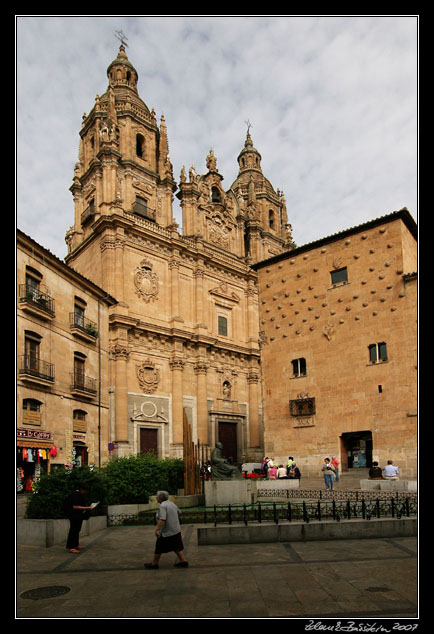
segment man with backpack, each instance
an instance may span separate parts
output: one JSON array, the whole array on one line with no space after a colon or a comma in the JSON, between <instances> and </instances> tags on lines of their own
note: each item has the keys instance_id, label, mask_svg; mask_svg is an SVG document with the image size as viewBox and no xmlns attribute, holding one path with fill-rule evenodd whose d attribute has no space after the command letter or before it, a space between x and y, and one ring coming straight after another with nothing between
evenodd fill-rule
<instances>
[{"instance_id":1,"label":"man with backpack","mask_svg":"<svg viewBox=\"0 0 434 634\"><path fill-rule=\"evenodd\" d=\"M94 507L90 506L87 506L85 499L86 488L84 484L79 484L77 489L67 496L64 503L66 513L70 523L70 526L66 546L70 553L78 554L83 547L79 546L79 536L83 520L88 518L90 510Z\"/></svg>"}]
</instances>

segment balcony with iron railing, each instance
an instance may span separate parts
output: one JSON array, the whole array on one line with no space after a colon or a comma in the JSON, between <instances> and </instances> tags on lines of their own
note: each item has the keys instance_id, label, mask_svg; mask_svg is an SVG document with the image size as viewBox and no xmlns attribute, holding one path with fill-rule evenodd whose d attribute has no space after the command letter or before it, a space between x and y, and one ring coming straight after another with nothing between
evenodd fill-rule
<instances>
[{"instance_id":1,"label":"balcony with iron railing","mask_svg":"<svg viewBox=\"0 0 434 634\"><path fill-rule=\"evenodd\" d=\"M25 354L20 357L19 374L22 379L43 385L49 385L54 383L55 374L54 370L55 368L54 364L44 361L37 357L31 354Z\"/></svg>"},{"instance_id":2,"label":"balcony with iron railing","mask_svg":"<svg viewBox=\"0 0 434 634\"><path fill-rule=\"evenodd\" d=\"M97 383L96 379L87 376L80 372L71 372L71 384L70 388L72 393L78 395L84 396L92 398L97 395Z\"/></svg>"},{"instance_id":3,"label":"balcony with iron railing","mask_svg":"<svg viewBox=\"0 0 434 634\"><path fill-rule=\"evenodd\" d=\"M74 312L69 314L70 322L70 328L72 333L81 338L91 343L94 343L98 337L98 329L96 323L84 317L81 313Z\"/></svg>"},{"instance_id":4,"label":"balcony with iron railing","mask_svg":"<svg viewBox=\"0 0 434 634\"><path fill-rule=\"evenodd\" d=\"M45 286L34 287L34 286L27 284L21 284L19 287L19 304L22 309L45 320L50 320L54 318L55 314L55 302L48 292Z\"/></svg>"}]
</instances>

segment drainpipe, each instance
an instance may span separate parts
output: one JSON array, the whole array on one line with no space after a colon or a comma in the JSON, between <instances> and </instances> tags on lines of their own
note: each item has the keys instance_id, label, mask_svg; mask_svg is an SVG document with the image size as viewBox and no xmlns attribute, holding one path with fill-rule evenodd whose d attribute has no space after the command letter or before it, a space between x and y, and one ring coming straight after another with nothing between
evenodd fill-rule
<instances>
[{"instance_id":1,"label":"drainpipe","mask_svg":"<svg viewBox=\"0 0 434 634\"><path fill-rule=\"evenodd\" d=\"M98 467L101 468L101 317L100 298L98 298Z\"/></svg>"}]
</instances>

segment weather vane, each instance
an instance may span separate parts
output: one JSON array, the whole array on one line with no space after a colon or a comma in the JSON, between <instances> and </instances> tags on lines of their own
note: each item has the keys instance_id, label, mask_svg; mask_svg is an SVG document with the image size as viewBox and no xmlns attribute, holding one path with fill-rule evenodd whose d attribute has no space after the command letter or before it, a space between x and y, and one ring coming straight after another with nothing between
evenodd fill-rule
<instances>
[{"instance_id":1,"label":"weather vane","mask_svg":"<svg viewBox=\"0 0 434 634\"><path fill-rule=\"evenodd\" d=\"M252 127L253 127L249 120L245 121L245 122L247 126L247 133L249 134L251 126Z\"/></svg>"},{"instance_id":2,"label":"weather vane","mask_svg":"<svg viewBox=\"0 0 434 634\"><path fill-rule=\"evenodd\" d=\"M120 40L121 44L125 46L129 46L128 45L125 40L129 39L124 35L122 31L121 30L119 31L115 31L115 37Z\"/></svg>"}]
</instances>

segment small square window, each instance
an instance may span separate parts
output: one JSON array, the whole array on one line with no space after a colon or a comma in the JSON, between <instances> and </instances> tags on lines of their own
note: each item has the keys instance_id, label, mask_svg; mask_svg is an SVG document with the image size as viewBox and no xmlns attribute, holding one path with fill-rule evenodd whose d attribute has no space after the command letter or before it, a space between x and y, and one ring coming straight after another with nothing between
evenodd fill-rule
<instances>
[{"instance_id":1,"label":"small square window","mask_svg":"<svg viewBox=\"0 0 434 634\"><path fill-rule=\"evenodd\" d=\"M306 375L306 360L303 358L299 358L301 359L296 359L292 360L293 372L293 377L307 376Z\"/></svg>"},{"instance_id":2,"label":"small square window","mask_svg":"<svg viewBox=\"0 0 434 634\"><path fill-rule=\"evenodd\" d=\"M379 342L381 343L376 343L368 346L369 352L369 357L370 363L378 363L387 361L387 346L385 342Z\"/></svg>"},{"instance_id":3,"label":"small square window","mask_svg":"<svg viewBox=\"0 0 434 634\"><path fill-rule=\"evenodd\" d=\"M331 272L331 282L333 285L338 284L346 283L348 281L348 277L347 268L346 267L332 271Z\"/></svg>"}]
</instances>

